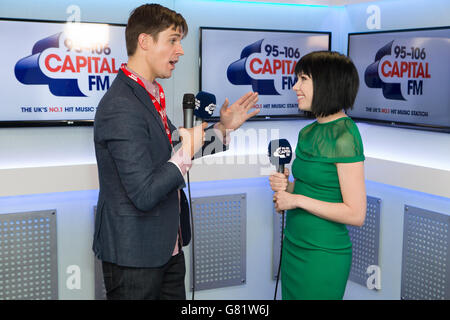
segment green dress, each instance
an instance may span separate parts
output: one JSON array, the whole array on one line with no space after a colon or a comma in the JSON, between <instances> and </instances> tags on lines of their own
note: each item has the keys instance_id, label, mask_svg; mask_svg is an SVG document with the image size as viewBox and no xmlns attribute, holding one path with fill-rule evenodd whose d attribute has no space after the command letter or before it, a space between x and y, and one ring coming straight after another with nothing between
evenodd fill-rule
<instances>
[{"instance_id":1,"label":"green dress","mask_svg":"<svg viewBox=\"0 0 450 320\"><path fill-rule=\"evenodd\" d=\"M352 260L352 245L345 225L318 217L302 209L298 208L287 211L284 245L283 243L282 270L281 278L282 284L282 298L287 300L300 299L327 299L334 300L343 298ZM346 163L364 161L362 141L357 127L351 118L345 117L326 123L314 122L306 126L299 132L298 143L296 149L296 157L292 165L292 173L295 179L294 194L299 194L323 201L336 203L343 202L337 172L336 163Z\"/></svg>"}]
</instances>

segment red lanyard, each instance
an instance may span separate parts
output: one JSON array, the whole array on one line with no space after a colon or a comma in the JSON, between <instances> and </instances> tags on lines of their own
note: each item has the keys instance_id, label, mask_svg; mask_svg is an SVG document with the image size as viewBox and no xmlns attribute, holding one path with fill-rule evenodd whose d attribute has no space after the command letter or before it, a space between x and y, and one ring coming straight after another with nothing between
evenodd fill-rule
<instances>
[{"instance_id":1,"label":"red lanyard","mask_svg":"<svg viewBox=\"0 0 450 320\"><path fill-rule=\"evenodd\" d=\"M166 132L166 133L171 144L172 144L171 133L169 128L168 123L166 112L166 108L165 97L164 92L162 86L158 83L156 82L157 86L158 84L160 100L161 104L157 101L155 97L149 92L146 90L145 85L142 80L132 73L126 69L126 64L122 64L121 68L120 68L124 73L127 76L136 82L144 88L148 93L153 103L161 118L165 128Z\"/></svg>"}]
</instances>

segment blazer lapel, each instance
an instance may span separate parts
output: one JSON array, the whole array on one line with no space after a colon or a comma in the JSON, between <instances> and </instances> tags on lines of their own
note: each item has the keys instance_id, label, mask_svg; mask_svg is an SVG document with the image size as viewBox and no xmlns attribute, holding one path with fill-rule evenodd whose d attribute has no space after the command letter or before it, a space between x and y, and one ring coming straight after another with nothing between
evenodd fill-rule
<instances>
[{"instance_id":1,"label":"blazer lapel","mask_svg":"<svg viewBox=\"0 0 450 320\"><path fill-rule=\"evenodd\" d=\"M148 93L143 87L133 80L128 78L120 69L118 76L130 85L133 89L133 91L136 96L146 107L154 118L156 123L157 123L164 134L167 137L166 131L163 123L161 117L157 111L155 106L154 106ZM167 145L170 149L172 148L170 144L169 139L166 139Z\"/></svg>"}]
</instances>

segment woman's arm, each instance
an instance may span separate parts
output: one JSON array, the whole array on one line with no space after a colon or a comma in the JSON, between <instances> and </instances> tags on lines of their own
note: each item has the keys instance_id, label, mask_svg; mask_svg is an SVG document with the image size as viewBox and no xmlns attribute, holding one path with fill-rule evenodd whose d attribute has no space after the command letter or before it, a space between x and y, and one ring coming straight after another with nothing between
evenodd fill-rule
<instances>
[{"instance_id":1,"label":"woman's arm","mask_svg":"<svg viewBox=\"0 0 450 320\"><path fill-rule=\"evenodd\" d=\"M334 203L322 201L301 195L290 194L286 192L282 191L277 192L274 197L276 201L276 210L286 210L296 208L301 208L319 217L340 223L358 226L363 226L366 213L366 198L363 161L354 163L336 163L343 203Z\"/></svg>"}]
</instances>

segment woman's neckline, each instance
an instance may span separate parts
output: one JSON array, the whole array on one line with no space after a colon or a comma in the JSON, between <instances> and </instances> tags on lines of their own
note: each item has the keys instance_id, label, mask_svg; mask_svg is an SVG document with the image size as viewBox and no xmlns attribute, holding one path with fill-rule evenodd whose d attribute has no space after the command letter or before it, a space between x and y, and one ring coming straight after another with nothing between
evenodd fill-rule
<instances>
[{"instance_id":1,"label":"woman's neckline","mask_svg":"<svg viewBox=\"0 0 450 320\"><path fill-rule=\"evenodd\" d=\"M322 118L321 120L323 121L319 121L319 119L316 119L316 122L321 125L323 125L331 123L338 121L342 119L348 119L351 118L346 115L346 114L342 114L342 116L337 117L339 118L334 118L333 120L333 118L330 120L325 120Z\"/></svg>"}]
</instances>

